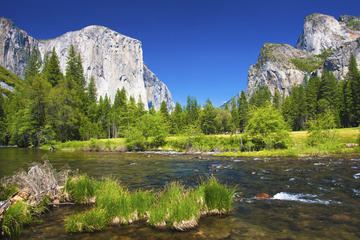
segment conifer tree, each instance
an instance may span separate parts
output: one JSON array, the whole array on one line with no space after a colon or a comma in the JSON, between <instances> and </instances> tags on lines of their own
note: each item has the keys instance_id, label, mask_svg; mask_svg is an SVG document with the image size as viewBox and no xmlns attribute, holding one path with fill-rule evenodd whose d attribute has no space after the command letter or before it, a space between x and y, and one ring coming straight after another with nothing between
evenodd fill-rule
<instances>
[{"instance_id":1,"label":"conifer tree","mask_svg":"<svg viewBox=\"0 0 360 240\"><path fill-rule=\"evenodd\" d=\"M202 130L204 134L214 134L216 129L215 128L215 120L216 114L213 106L209 98L206 102L204 108L204 109L202 112L200 120L200 125Z\"/></svg>"},{"instance_id":2,"label":"conifer tree","mask_svg":"<svg viewBox=\"0 0 360 240\"><path fill-rule=\"evenodd\" d=\"M40 55L38 51L34 46L33 48L30 55L30 56L27 60L25 71L25 79L27 79L36 75L40 73L41 62Z\"/></svg>"},{"instance_id":3,"label":"conifer tree","mask_svg":"<svg viewBox=\"0 0 360 240\"><path fill-rule=\"evenodd\" d=\"M53 87L55 86L62 80L63 76L61 71L60 68L58 57L56 53L55 48L53 48L50 58L46 58L46 60L44 65L43 74L45 78L52 86Z\"/></svg>"},{"instance_id":4,"label":"conifer tree","mask_svg":"<svg viewBox=\"0 0 360 240\"><path fill-rule=\"evenodd\" d=\"M244 91L241 91L240 98L238 99L238 103L239 121L239 127L241 132L243 132L247 123L247 117L249 109L248 102Z\"/></svg>"}]
</instances>

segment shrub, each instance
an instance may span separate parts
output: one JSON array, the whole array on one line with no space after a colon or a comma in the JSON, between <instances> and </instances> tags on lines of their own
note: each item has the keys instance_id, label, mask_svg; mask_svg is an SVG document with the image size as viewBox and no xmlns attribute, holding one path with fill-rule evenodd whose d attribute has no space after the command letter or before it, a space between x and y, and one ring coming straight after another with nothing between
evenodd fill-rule
<instances>
[{"instance_id":1,"label":"shrub","mask_svg":"<svg viewBox=\"0 0 360 240\"><path fill-rule=\"evenodd\" d=\"M99 231L104 229L107 223L105 210L101 209L95 208L88 211L69 217L68 216L65 220L65 227L67 232L90 232Z\"/></svg>"},{"instance_id":2,"label":"shrub","mask_svg":"<svg viewBox=\"0 0 360 240\"><path fill-rule=\"evenodd\" d=\"M8 208L4 215L3 221L2 228L6 236L12 239L15 238L19 237L22 231L23 227L24 224L28 224L31 223L32 218L30 212L26 203L21 201L19 201L12 205Z\"/></svg>"},{"instance_id":3,"label":"shrub","mask_svg":"<svg viewBox=\"0 0 360 240\"><path fill-rule=\"evenodd\" d=\"M247 138L254 144L253 149L260 150L264 148L270 149L275 148L287 148L290 143L290 137L288 131L288 127L284 120L280 110L276 109L269 103L266 106L255 109L250 112L250 118L246 127L245 133L245 138Z\"/></svg>"},{"instance_id":4,"label":"shrub","mask_svg":"<svg viewBox=\"0 0 360 240\"><path fill-rule=\"evenodd\" d=\"M323 114L320 114L317 119L308 122L308 129L307 144L311 146L318 146L320 145L334 143L336 139L336 132L332 130L336 127L334 115L329 111L328 111Z\"/></svg>"},{"instance_id":5,"label":"shrub","mask_svg":"<svg viewBox=\"0 0 360 240\"><path fill-rule=\"evenodd\" d=\"M131 127L129 131L127 131L126 135L126 139L125 144L128 150L133 151L131 150L138 151L145 150L146 146L146 140L144 136L143 135L142 131L137 128L133 127Z\"/></svg>"},{"instance_id":6,"label":"shrub","mask_svg":"<svg viewBox=\"0 0 360 240\"><path fill-rule=\"evenodd\" d=\"M81 175L81 176L70 178L67 181L65 186L65 190L69 193L72 199L77 203L88 203L90 198L94 196L95 195L95 191L96 183L94 180L89 177L85 175Z\"/></svg>"}]
</instances>

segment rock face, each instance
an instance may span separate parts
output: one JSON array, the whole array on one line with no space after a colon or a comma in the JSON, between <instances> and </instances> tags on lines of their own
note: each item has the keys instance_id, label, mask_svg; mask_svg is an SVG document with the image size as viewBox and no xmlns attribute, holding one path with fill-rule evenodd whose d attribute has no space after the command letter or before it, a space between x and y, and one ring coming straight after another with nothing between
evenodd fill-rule
<instances>
[{"instance_id":1,"label":"rock face","mask_svg":"<svg viewBox=\"0 0 360 240\"><path fill-rule=\"evenodd\" d=\"M152 106L157 112L160 108L160 104L161 106L162 101L165 101L170 111L174 109L175 107L174 103L172 100L171 94L166 85L160 81L154 73L152 73L150 69L145 65L144 66L144 78L145 86L147 93L147 99L149 110Z\"/></svg>"},{"instance_id":2,"label":"rock face","mask_svg":"<svg viewBox=\"0 0 360 240\"><path fill-rule=\"evenodd\" d=\"M340 17L339 21L331 16L320 14L313 14L306 17L304 23L303 31L296 44L296 48L286 44L273 44L265 43L259 54L258 62L250 67L248 72L247 97L250 97L256 90L258 86L267 86L273 95L275 90L288 94L293 85L302 84L308 72L294 64L294 60L311 60L319 65L313 70L320 74L325 69L333 72L339 80L343 80L348 71L348 65L351 54L354 54L360 67L360 17L344 15ZM331 53L324 57L324 51Z\"/></svg>"},{"instance_id":3,"label":"rock face","mask_svg":"<svg viewBox=\"0 0 360 240\"><path fill-rule=\"evenodd\" d=\"M37 47L37 40L28 35L26 32L16 27L11 20L4 18L0 18L0 65L15 73L17 76L23 77L27 57L29 56L31 51L33 47Z\"/></svg>"},{"instance_id":4,"label":"rock face","mask_svg":"<svg viewBox=\"0 0 360 240\"><path fill-rule=\"evenodd\" d=\"M174 104L170 93L165 84L160 81L146 66L143 61L142 43L138 40L125 36L103 26L89 26L77 31L69 32L61 36L54 39L44 40L37 40L31 37L25 32L19 29L8 19L1 18L0 39L0 54L5 57L1 60L0 64L19 75L23 77L26 58L30 55L30 51L34 46L38 49L43 60L50 54L54 47L59 58L61 70L65 72L68 53L70 45L74 45L75 49L81 56L86 80L89 81L90 77L94 76L99 97L107 95L113 100L117 90L124 87L128 94L134 97L136 101L140 101L144 103L146 110L149 105L159 108L163 99L171 110ZM146 82L152 82L148 88L146 86ZM145 79L152 74L154 78ZM154 96L159 93L162 96ZM149 72L145 74L145 70ZM154 99L162 101L155 101Z\"/></svg>"},{"instance_id":5,"label":"rock face","mask_svg":"<svg viewBox=\"0 0 360 240\"><path fill-rule=\"evenodd\" d=\"M260 52L258 62L250 67L248 74L248 81L246 94L248 98L255 92L258 86L267 86L273 95L276 90L282 93L288 94L290 89L293 84L301 84L303 81L307 73L296 68L292 61L294 59L311 57L311 54L293 47L287 44L279 44L265 43Z\"/></svg>"}]
</instances>

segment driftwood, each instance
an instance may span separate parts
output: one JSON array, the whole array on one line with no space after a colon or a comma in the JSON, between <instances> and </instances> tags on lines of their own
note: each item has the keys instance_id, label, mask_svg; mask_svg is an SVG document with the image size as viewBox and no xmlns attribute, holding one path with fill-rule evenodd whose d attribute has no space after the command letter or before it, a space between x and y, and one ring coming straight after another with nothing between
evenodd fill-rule
<instances>
[{"instance_id":1,"label":"driftwood","mask_svg":"<svg viewBox=\"0 0 360 240\"><path fill-rule=\"evenodd\" d=\"M62 194L62 187L65 183L67 179L68 175L70 171L67 170L59 172L52 168L50 162L46 160L42 165L38 163L29 168L28 172L21 171L14 175L13 177L2 180L8 185L15 185L19 186L23 189L28 189L29 193L28 200L33 204L38 204L46 195L50 197L50 199L59 199Z\"/></svg>"}]
</instances>

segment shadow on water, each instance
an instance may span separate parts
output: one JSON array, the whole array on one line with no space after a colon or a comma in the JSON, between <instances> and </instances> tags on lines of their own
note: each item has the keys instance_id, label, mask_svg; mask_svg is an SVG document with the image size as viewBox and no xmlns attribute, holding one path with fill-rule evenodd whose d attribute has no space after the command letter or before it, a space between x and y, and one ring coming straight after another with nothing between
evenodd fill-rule
<instances>
[{"instance_id":1,"label":"shadow on water","mask_svg":"<svg viewBox=\"0 0 360 240\"><path fill-rule=\"evenodd\" d=\"M221 182L238 186L233 211L230 216L212 216L201 218L197 229L185 233L155 230L144 223L139 223L126 226L108 227L106 231L95 233L71 234L65 233L64 218L69 215L84 210L84 207L63 207L54 209L43 217L44 222L25 228L22 239L261 239L360 239L360 170L360 158L341 157L333 158L225 158L206 156L134 153L72 152L51 152L36 150L2 148L0 152L0 177L11 175L20 168L27 168L33 162L48 159L56 169L68 168L75 169L97 178L104 176L113 176L130 189L160 189L169 181L179 181L188 186L194 186L206 176L214 174ZM267 193L273 198L261 201L252 199L256 193Z\"/></svg>"}]
</instances>

